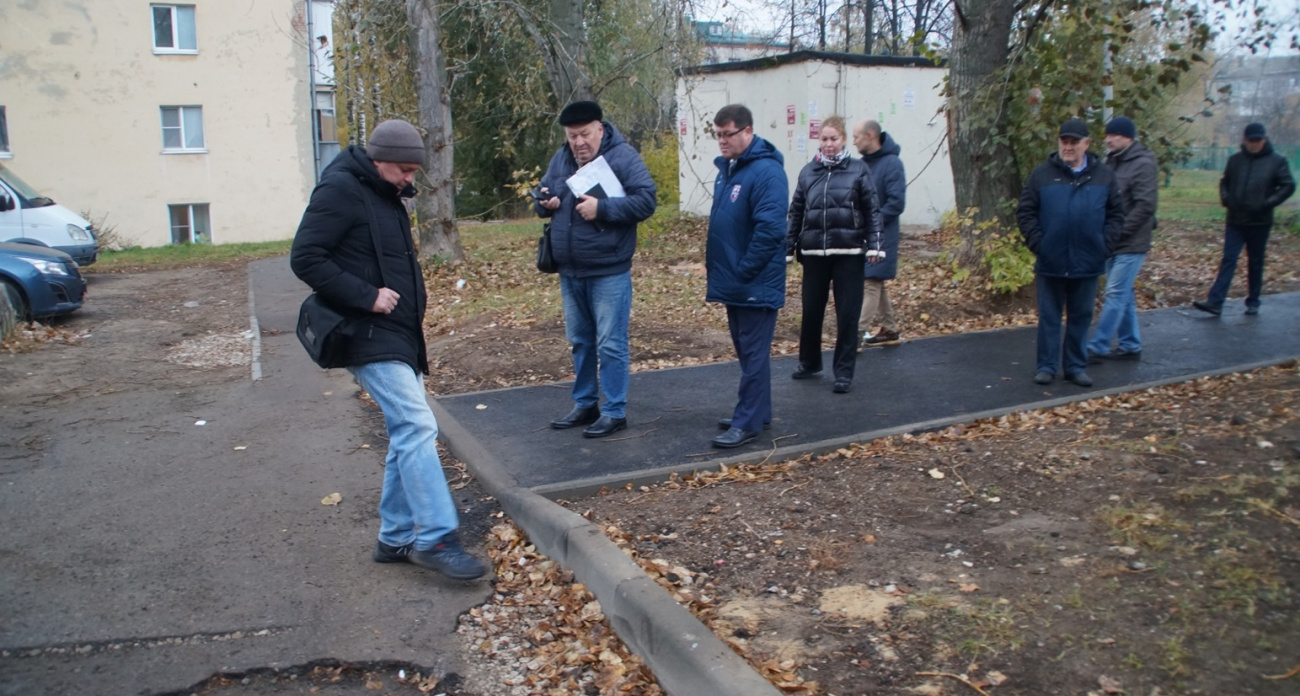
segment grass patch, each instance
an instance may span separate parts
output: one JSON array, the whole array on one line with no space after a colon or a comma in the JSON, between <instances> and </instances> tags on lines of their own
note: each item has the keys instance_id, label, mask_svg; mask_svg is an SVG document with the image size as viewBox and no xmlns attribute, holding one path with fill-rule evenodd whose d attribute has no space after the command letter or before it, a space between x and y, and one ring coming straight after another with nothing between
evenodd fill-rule
<instances>
[{"instance_id":1,"label":"grass patch","mask_svg":"<svg viewBox=\"0 0 1300 696\"><path fill-rule=\"evenodd\" d=\"M1157 219L1164 220L1190 222L1223 222L1225 218L1225 210L1220 204L1218 187L1222 172L1201 170L1175 170L1169 186L1160 188L1159 193Z\"/></svg>"},{"instance_id":2,"label":"grass patch","mask_svg":"<svg viewBox=\"0 0 1300 696\"><path fill-rule=\"evenodd\" d=\"M156 247L132 247L118 251L108 250L101 251L97 262L83 271L91 273L135 272L172 269L217 264L233 261L243 261L289 254L292 240L280 240L270 242L211 245L203 244L175 245Z\"/></svg>"}]
</instances>

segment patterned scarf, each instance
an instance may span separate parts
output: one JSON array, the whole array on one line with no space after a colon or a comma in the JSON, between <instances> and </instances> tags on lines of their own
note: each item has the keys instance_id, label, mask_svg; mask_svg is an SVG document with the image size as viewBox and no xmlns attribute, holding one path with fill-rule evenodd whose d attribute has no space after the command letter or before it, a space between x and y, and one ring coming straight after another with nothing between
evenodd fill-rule
<instances>
[{"instance_id":1,"label":"patterned scarf","mask_svg":"<svg viewBox=\"0 0 1300 696\"><path fill-rule=\"evenodd\" d=\"M823 165L829 168L833 167L837 165L849 156L849 152L847 146L844 146L839 152L834 155L829 157L825 155L819 150L818 153L818 159Z\"/></svg>"}]
</instances>

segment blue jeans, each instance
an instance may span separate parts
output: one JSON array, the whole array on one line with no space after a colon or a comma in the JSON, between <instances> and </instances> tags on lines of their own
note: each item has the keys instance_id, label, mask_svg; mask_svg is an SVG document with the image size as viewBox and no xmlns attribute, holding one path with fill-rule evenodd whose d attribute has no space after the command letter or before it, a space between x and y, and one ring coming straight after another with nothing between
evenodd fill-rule
<instances>
[{"instance_id":1,"label":"blue jeans","mask_svg":"<svg viewBox=\"0 0 1300 696\"><path fill-rule=\"evenodd\" d=\"M398 361L385 361L347 368L383 411L389 440L379 512L381 524L378 540L393 547L414 543L415 549L428 550L458 527L458 516L442 468L436 445L438 425L429 405L421 376L408 364Z\"/></svg>"},{"instance_id":2,"label":"blue jeans","mask_svg":"<svg viewBox=\"0 0 1300 696\"><path fill-rule=\"evenodd\" d=\"M1087 364L1085 345L1095 302L1098 278L1069 278L1045 277L1040 275L1036 277L1038 314L1037 345L1037 370L1057 374L1062 361L1062 348L1064 347L1063 363L1065 376L1084 372ZM1064 342L1062 338L1062 324L1063 314L1065 318Z\"/></svg>"},{"instance_id":3,"label":"blue jeans","mask_svg":"<svg viewBox=\"0 0 1300 696\"><path fill-rule=\"evenodd\" d=\"M611 418L625 418L629 372L629 323L632 299L631 272L582 278L561 273L560 278L567 337L571 345L575 376L572 395L578 407L586 408L596 405L602 386L605 400L600 413Z\"/></svg>"},{"instance_id":4,"label":"blue jeans","mask_svg":"<svg viewBox=\"0 0 1300 696\"><path fill-rule=\"evenodd\" d=\"M1120 352L1141 352L1141 345L1134 289L1136 277L1144 262L1146 253L1136 254L1120 254L1110 257L1106 263L1106 283L1103 307L1092 339L1087 348L1088 352L1102 355L1111 353L1111 341L1116 339Z\"/></svg>"},{"instance_id":5,"label":"blue jeans","mask_svg":"<svg viewBox=\"0 0 1300 696\"><path fill-rule=\"evenodd\" d=\"M1225 228L1225 235L1223 253L1217 277L1207 297L1207 302L1216 307L1221 307L1225 301L1234 276L1242 246L1246 247L1248 258L1248 294L1245 303L1247 307L1258 307L1260 303L1266 249L1272 225L1237 225L1227 224Z\"/></svg>"},{"instance_id":6,"label":"blue jeans","mask_svg":"<svg viewBox=\"0 0 1300 696\"><path fill-rule=\"evenodd\" d=\"M732 427L757 432L772 419L770 354L777 320L777 309L726 305L729 329L742 374L738 392L738 400L732 416Z\"/></svg>"}]
</instances>

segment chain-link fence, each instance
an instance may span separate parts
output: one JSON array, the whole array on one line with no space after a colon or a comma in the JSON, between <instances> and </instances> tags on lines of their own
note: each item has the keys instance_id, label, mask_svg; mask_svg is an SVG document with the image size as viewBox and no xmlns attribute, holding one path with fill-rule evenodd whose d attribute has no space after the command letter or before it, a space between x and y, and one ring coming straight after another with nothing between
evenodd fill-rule
<instances>
[{"instance_id":1,"label":"chain-link fence","mask_svg":"<svg viewBox=\"0 0 1300 696\"><path fill-rule=\"evenodd\" d=\"M1189 155L1187 159L1174 166L1179 169L1193 169L1219 171L1223 170L1229 157L1240 150L1240 145L1215 147L1209 146L1193 146L1186 149ZM1274 150L1286 157L1293 172L1300 170L1300 146L1283 146L1273 143Z\"/></svg>"}]
</instances>

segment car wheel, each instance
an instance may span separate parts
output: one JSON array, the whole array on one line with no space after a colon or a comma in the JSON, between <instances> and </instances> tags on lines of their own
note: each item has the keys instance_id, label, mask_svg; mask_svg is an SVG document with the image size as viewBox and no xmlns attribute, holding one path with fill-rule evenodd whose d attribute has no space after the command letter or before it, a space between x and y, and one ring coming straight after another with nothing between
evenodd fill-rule
<instances>
[{"instance_id":1,"label":"car wheel","mask_svg":"<svg viewBox=\"0 0 1300 696\"><path fill-rule=\"evenodd\" d=\"M0 286L2 286L4 298L7 299L9 306L13 308L17 320L22 321L30 321L30 309L20 288L12 282L6 279L0 279Z\"/></svg>"}]
</instances>

